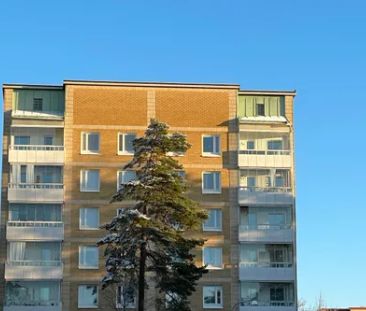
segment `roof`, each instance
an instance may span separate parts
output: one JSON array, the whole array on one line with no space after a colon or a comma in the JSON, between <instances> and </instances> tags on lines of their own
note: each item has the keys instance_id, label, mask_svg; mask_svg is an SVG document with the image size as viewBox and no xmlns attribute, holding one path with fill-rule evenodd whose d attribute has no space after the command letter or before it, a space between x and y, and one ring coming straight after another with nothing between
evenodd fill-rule
<instances>
[{"instance_id":1,"label":"roof","mask_svg":"<svg viewBox=\"0 0 366 311\"><path fill-rule=\"evenodd\" d=\"M296 96L296 90L250 90L240 89L239 91L239 95L280 95L285 95Z\"/></svg>"}]
</instances>

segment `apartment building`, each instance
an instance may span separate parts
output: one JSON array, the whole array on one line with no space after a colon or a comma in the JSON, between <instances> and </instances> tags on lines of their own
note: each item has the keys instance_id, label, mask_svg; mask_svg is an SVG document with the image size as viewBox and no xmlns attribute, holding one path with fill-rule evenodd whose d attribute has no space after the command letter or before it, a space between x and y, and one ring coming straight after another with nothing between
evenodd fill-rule
<instances>
[{"instance_id":1,"label":"apartment building","mask_svg":"<svg viewBox=\"0 0 366 311\"><path fill-rule=\"evenodd\" d=\"M192 146L185 154L173 155L184 167L184 174L190 185L188 195L208 211L209 217L196 235L207 239L205 246L196 251L197 264L205 264L210 271L201 280L191 300L192 310L295 311L297 302L296 291L295 181L294 160L293 105L294 92L240 90L239 85L216 84L150 83L85 81L67 80L60 86L3 84L4 118L1 228L0 311L27 311L113 310L121 304L120 289L113 293L100 290L100 281L104 273L104 254L94 243L106 233L98 227L114 217L118 209L128 206L133 202L109 203L111 197L121 184L135 177L133 171L125 171L121 169L133 156L132 140L136 137L141 136L152 118L168 123L171 131L183 132ZM136 308L133 294L128 302L129 310ZM151 301L147 301L147 310L153 310Z\"/></svg>"}]
</instances>

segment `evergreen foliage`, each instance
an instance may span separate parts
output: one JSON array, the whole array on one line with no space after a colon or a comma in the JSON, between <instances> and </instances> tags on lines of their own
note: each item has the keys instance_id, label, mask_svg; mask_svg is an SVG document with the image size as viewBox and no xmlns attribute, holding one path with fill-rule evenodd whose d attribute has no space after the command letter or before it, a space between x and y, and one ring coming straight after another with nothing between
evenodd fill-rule
<instances>
[{"instance_id":1,"label":"evergreen foliage","mask_svg":"<svg viewBox=\"0 0 366 311\"><path fill-rule=\"evenodd\" d=\"M113 284L120 284L127 288L135 288L138 301L138 310L143 311L145 292L149 285L145 276L151 276L160 293L155 301L157 310L182 311L190 311L188 298L195 289L197 281L207 270L203 267L197 267L194 263L194 255L190 252L195 248L203 245L204 241L199 239L190 238L187 232L199 228L207 216L205 211L200 208L197 204L186 196L187 186L184 178L177 172L183 168L170 154L179 152L186 152L190 146L183 135L176 133L168 135L168 126L153 119L142 137L134 140L134 158L123 168L135 170L137 179L124 184L121 188L112 198L112 202L127 200L135 202L133 207L122 209L118 215L109 223L103 226L108 232L107 236L98 242L98 245L106 245L105 253L106 261L106 275L101 282L103 288Z\"/></svg>"}]
</instances>

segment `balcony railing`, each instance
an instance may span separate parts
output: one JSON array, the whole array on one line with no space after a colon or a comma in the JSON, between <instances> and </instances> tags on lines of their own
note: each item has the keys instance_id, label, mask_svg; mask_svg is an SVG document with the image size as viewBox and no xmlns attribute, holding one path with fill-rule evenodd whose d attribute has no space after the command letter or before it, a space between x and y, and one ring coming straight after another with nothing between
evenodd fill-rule
<instances>
[{"instance_id":1,"label":"balcony railing","mask_svg":"<svg viewBox=\"0 0 366 311\"><path fill-rule=\"evenodd\" d=\"M63 184L51 183L9 183L9 189L63 189Z\"/></svg>"},{"instance_id":2,"label":"balcony railing","mask_svg":"<svg viewBox=\"0 0 366 311\"><path fill-rule=\"evenodd\" d=\"M62 264L63 263L59 260L50 260L46 261L38 260L39 261L31 260L22 260L20 261L9 261L8 260L7 265L12 266L31 266L35 267L42 266L46 267L55 266L61 266Z\"/></svg>"},{"instance_id":3,"label":"balcony railing","mask_svg":"<svg viewBox=\"0 0 366 311\"><path fill-rule=\"evenodd\" d=\"M5 305L3 310L6 311L60 311L62 310L62 306L61 302L53 301L46 302L42 301L43 302L39 302L39 304L34 303L24 302L24 305Z\"/></svg>"},{"instance_id":4,"label":"balcony railing","mask_svg":"<svg viewBox=\"0 0 366 311\"><path fill-rule=\"evenodd\" d=\"M64 226L63 222L59 221L54 222L48 221L8 221L7 223L6 232L7 240L14 241L19 240L28 241L26 240L52 241L62 241L64 238Z\"/></svg>"},{"instance_id":5,"label":"balcony railing","mask_svg":"<svg viewBox=\"0 0 366 311\"><path fill-rule=\"evenodd\" d=\"M59 227L63 227L63 222L56 221L8 221L7 224L8 226L15 227L45 227L47 228L52 227L50 228Z\"/></svg>"},{"instance_id":6,"label":"balcony railing","mask_svg":"<svg viewBox=\"0 0 366 311\"><path fill-rule=\"evenodd\" d=\"M294 265L292 263L288 262L240 262L240 267L247 268L257 268L255 267L262 268L290 268Z\"/></svg>"},{"instance_id":7,"label":"balcony railing","mask_svg":"<svg viewBox=\"0 0 366 311\"><path fill-rule=\"evenodd\" d=\"M276 301L258 301L250 299L241 299L241 306L263 307L270 306L293 306L294 304L294 302L290 300Z\"/></svg>"},{"instance_id":8,"label":"balcony railing","mask_svg":"<svg viewBox=\"0 0 366 311\"><path fill-rule=\"evenodd\" d=\"M277 225L263 224L258 224L254 226L252 225L239 225L239 241L244 242L250 241L255 242L262 242L291 243L294 239L294 232L290 224Z\"/></svg>"},{"instance_id":9,"label":"balcony railing","mask_svg":"<svg viewBox=\"0 0 366 311\"><path fill-rule=\"evenodd\" d=\"M44 151L62 151L64 150L64 146L46 145L10 145L9 148L11 150L21 150Z\"/></svg>"},{"instance_id":10,"label":"balcony railing","mask_svg":"<svg viewBox=\"0 0 366 311\"><path fill-rule=\"evenodd\" d=\"M64 187L63 184L55 183L8 183L8 200L11 201L39 202L62 202L64 193L63 190Z\"/></svg>"},{"instance_id":11,"label":"balcony railing","mask_svg":"<svg viewBox=\"0 0 366 311\"><path fill-rule=\"evenodd\" d=\"M259 155L290 155L291 153L291 151L289 150L239 150L239 154Z\"/></svg>"},{"instance_id":12,"label":"balcony railing","mask_svg":"<svg viewBox=\"0 0 366 311\"><path fill-rule=\"evenodd\" d=\"M5 280L39 280L44 279L53 280L62 279L63 275L63 264L61 260L49 261L22 260L20 261L7 261L5 265Z\"/></svg>"},{"instance_id":13,"label":"balcony railing","mask_svg":"<svg viewBox=\"0 0 366 311\"><path fill-rule=\"evenodd\" d=\"M238 163L240 167L253 167L274 168L291 168L293 163L292 158L292 154L290 150L239 150L238 155Z\"/></svg>"},{"instance_id":14,"label":"balcony railing","mask_svg":"<svg viewBox=\"0 0 366 311\"><path fill-rule=\"evenodd\" d=\"M293 198L292 191L291 187L254 187L241 186L239 189L239 204L255 204L259 205L264 204L286 204L288 205L293 203Z\"/></svg>"},{"instance_id":15,"label":"balcony railing","mask_svg":"<svg viewBox=\"0 0 366 311\"><path fill-rule=\"evenodd\" d=\"M12 111L12 117L27 118L47 119L55 119L59 120L64 118L64 112L56 111L37 111L25 110L21 110L17 109Z\"/></svg>"}]
</instances>

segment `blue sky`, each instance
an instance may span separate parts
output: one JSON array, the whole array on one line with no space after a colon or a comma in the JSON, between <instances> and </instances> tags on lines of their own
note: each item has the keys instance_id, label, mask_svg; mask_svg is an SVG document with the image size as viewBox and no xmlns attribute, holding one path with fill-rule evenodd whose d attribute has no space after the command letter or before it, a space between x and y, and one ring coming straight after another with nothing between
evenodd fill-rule
<instances>
[{"instance_id":1,"label":"blue sky","mask_svg":"<svg viewBox=\"0 0 366 311\"><path fill-rule=\"evenodd\" d=\"M366 83L366 1L314 0L238 0L130 1L126 0L80 1L2 0L0 4L0 83L15 82L59 84L64 79L127 80L201 82L233 82L250 89L297 89L296 113L298 254L299 295L312 304L320 292L328 306L366 305L366 248L365 229L366 207L364 201L365 185Z\"/></svg>"}]
</instances>

